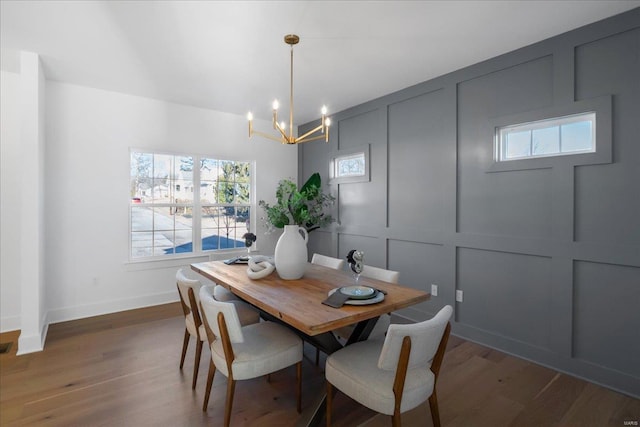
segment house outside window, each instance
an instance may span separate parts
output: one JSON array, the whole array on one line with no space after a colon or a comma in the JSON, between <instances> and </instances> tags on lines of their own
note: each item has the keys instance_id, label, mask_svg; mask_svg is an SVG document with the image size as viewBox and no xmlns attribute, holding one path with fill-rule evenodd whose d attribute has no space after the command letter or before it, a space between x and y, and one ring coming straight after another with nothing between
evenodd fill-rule
<instances>
[{"instance_id":1,"label":"house outside window","mask_svg":"<svg viewBox=\"0 0 640 427\"><path fill-rule=\"evenodd\" d=\"M159 258L181 254L198 254L210 251L225 250L244 247L243 235L251 230L250 215L252 207L251 186L252 163L189 155L179 155L147 152L132 150L130 158L130 259Z\"/></svg>"}]
</instances>

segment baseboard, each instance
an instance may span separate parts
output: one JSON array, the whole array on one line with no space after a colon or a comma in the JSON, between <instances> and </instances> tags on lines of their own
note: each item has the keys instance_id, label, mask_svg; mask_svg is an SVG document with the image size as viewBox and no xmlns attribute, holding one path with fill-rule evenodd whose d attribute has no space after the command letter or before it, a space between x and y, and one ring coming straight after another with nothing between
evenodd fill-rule
<instances>
[{"instance_id":1,"label":"baseboard","mask_svg":"<svg viewBox=\"0 0 640 427\"><path fill-rule=\"evenodd\" d=\"M48 330L49 323L44 323L42 330L39 334L26 335L23 333L21 333L18 339L18 349L16 355L22 355L42 351L44 348L44 344Z\"/></svg>"},{"instance_id":2,"label":"baseboard","mask_svg":"<svg viewBox=\"0 0 640 427\"><path fill-rule=\"evenodd\" d=\"M140 296L131 298L116 300L78 306L56 309L48 311L49 319L49 323L56 323L107 314L128 310L158 305L179 301L177 292L173 291L164 293Z\"/></svg>"}]
</instances>

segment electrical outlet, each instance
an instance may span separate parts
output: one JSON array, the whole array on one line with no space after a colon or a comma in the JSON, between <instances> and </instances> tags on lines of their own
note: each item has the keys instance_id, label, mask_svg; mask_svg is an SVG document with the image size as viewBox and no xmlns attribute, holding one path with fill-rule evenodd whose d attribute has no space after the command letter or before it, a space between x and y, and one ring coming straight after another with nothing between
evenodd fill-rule
<instances>
[{"instance_id":1,"label":"electrical outlet","mask_svg":"<svg viewBox=\"0 0 640 427\"><path fill-rule=\"evenodd\" d=\"M431 284L431 296L438 296L438 286L435 284Z\"/></svg>"},{"instance_id":2,"label":"electrical outlet","mask_svg":"<svg viewBox=\"0 0 640 427\"><path fill-rule=\"evenodd\" d=\"M456 301L459 302L463 302L463 291L461 290L456 290Z\"/></svg>"}]
</instances>

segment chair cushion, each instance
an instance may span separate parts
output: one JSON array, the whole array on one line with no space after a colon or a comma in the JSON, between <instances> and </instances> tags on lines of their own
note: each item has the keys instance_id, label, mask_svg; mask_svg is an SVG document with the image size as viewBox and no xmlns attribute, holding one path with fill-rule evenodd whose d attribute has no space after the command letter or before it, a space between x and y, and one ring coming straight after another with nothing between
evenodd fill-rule
<instances>
[{"instance_id":1,"label":"chair cushion","mask_svg":"<svg viewBox=\"0 0 640 427\"><path fill-rule=\"evenodd\" d=\"M245 340L240 343L233 343L233 348L235 359L232 364L233 376L235 380L250 379L283 369L302 360L302 340L294 333L285 327L273 322L262 322L243 327L242 332ZM227 366L221 339L216 339L211 346L212 358L217 369L226 376L228 376Z\"/></svg>"},{"instance_id":2,"label":"chair cushion","mask_svg":"<svg viewBox=\"0 0 640 427\"><path fill-rule=\"evenodd\" d=\"M214 298L218 301L228 302L229 301L234 300L238 300L238 297L235 295L230 291L223 286L221 285L215 285L213 293Z\"/></svg>"},{"instance_id":3,"label":"chair cushion","mask_svg":"<svg viewBox=\"0 0 640 427\"><path fill-rule=\"evenodd\" d=\"M242 301L238 300L229 300L228 302L234 304L237 312L238 317L242 326L244 326L260 322L260 316L259 312L250 305Z\"/></svg>"},{"instance_id":4,"label":"chair cushion","mask_svg":"<svg viewBox=\"0 0 640 427\"><path fill-rule=\"evenodd\" d=\"M186 328L190 334L191 335L195 337L197 336L196 331L195 324L192 313L189 313L185 318L185 324ZM204 325L205 324L201 324L199 328L200 339L201 341L205 341L207 340L206 331Z\"/></svg>"},{"instance_id":5,"label":"chair cushion","mask_svg":"<svg viewBox=\"0 0 640 427\"><path fill-rule=\"evenodd\" d=\"M379 338L350 345L332 354L327 358L325 370L326 379L337 388L361 404L378 412L388 415L392 415L394 411L395 397L393 393L393 385L395 378L395 372L378 368L378 361L383 343ZM426 367L408 369L406 377L401 405L401 412L405 412L416 407L428 399L432 393L434 385L434 373Z\"/></svg>"}]
</instances>

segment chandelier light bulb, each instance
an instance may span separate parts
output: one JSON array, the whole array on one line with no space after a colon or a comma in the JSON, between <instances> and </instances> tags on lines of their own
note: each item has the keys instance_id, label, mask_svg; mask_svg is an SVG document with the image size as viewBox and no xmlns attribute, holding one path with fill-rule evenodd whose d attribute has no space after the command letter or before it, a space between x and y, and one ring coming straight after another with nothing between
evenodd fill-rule
<instances>
[{"instance_id":1,"label":"chandelier light bulb","mask_svg":"<svg viewBox=\"0 0 640 427\"><path fill-rule=\"evenodd\" d=\"M283 120L280 124L280 126L283 130L286 129L286 124Z\"/></svg>"},{"instance_id":2,"label":"chandelier light bulb","mask_svg":"<svg viewBox=\"0 0 640 427\"><path fill-rule=\"evenodd\" d=\"M247 116L247 120L250 121L254 120L253 119L253 114L250 112L248 112Z\"/></svg>"},{"instance_id":3,"label":"chandelier light bulb","mask_svg":"<svg viewBox=\"0 0 640 427\"><path fill-rule=\"evenodd\" d=\"M324 115L328 114L327 113L327 107L323 105L321 110L321 114Z\"/></svg>"},{"instance_id":4,"label":"chandelier light bulb","mask_svg":"<svg viewBox=\"0 0 640 427\"><path fill-rule=\"evenodd\" d=\"M330 118L326 118L325 121L325 126L328 127L329 127L331 123L331 119Z\"/></svg>"},{"instance_id":5,"label":"chandelier light bulb","mask_svg":"<svg viewBox=\"0 0 640 427\"><path fill-rule=\"evenodd\" d=\"M278 110L279 106L279 103L277 99L273 101L272 106L273 110Z\"/></svg>"}]
</instances>

